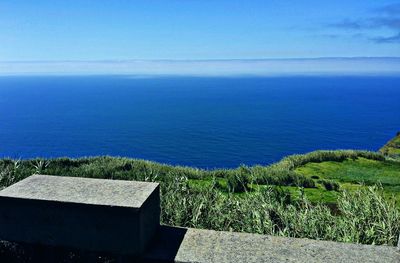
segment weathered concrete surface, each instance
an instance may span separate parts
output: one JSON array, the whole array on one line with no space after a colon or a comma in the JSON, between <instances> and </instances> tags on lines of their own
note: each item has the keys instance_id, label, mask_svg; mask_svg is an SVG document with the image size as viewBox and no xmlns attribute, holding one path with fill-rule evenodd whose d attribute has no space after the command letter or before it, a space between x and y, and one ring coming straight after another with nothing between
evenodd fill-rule
<instances>
[{"instance_id":1,"label":"weathered concrete surface","mask_svg":"<svg viewBox=\"0 0 400 263\"><path fill-rule=\"evenodd\" d=\"M1 191L0 196L50 201L67 202L95 205L113 206L117 206L135 208L140 208L157 186L159 184L133 181L113 180L73 177L41 175L33 175Z\"/></svg>"},{"instance_id":2,"label":"weathered concrete surface","mask_svg":"<svg viewBox=\"0 0 400 263\"><path fill-rule=\"evenodd\" d=\"M0 239L33 244L75 248L92 251L133 255L141 254L149 241L153 237L159 226L160 209L159 204L159 185L154 183L67 177L40 175L34 175L0 191Z\"/></svg>"},{"instance_id":3,"label":"weathered concrete surface","mask_svg":"<svg viewBox=\"0 0 400 263\"><path fill-rule=\"evenodd\" d=\"M154 243L146 253L144 260L146 262L179 262L183 263L190 262L218 262L222 263L229 262L235 263L240 262L333 262L344 262L348 263L357 262L371 262L400 263L400 251L395 247L362 245L305 239L277 237L262 235L204 230L166 227L162 227Z\"/></svg>"}]
</instances>

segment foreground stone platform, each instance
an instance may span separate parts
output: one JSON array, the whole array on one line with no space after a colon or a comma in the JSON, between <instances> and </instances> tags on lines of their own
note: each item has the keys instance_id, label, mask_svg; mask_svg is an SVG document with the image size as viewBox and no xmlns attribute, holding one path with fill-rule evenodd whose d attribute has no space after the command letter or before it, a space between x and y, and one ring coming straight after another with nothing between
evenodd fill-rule
<instances>
[{"instance_id":1,"label":"foreground stone platform","mask_svg":"<svg viewBox=\"0 0 400 263\"><path fill-rule=\"evenodd\" d=\"M252 262L333 262L371 262L400 263L400 249L396 247L364 245L305 239L278 237L263 235L173 227L159 225L160 213L159 185L154 183L80 178L40 175L34 175L0 191L0 241L0 254L0 262L109 262L156 262L203 263L214 262L223 263Z\"/></svg>"},{"instance_id":2,"label":"foreground stone platform","mask_svg":"<svg viewBox=\"0 0 400 263\"><path fill-rule=\"evenodd\" d=\"M382 263L400 263L400 251L397 247L363 245L306 239L278 237L265 235L252 234L206 230L169 227L163 226L160 230L156 238L144 257L143 262L159 262L200 263L213 262L228 263L247 262L251 263L260 262L273 262L280 263L286 262L301 263L305 262L309 263L313 262L336 263L340 262L353 263L367 263L371 262Z\"/></svg>"},{"instance_id":3,"label":"foreground stone platform","mask_svg":"<svg viewBox=\"0 0 400 263\"><path fill-rule=\"evenodd\" d=\"M0 239L31 244L67 247L91 251L97 251L130 255L137 255L141 254L158 229L160 212L159 202L159 187L156 183L82 178L40 175L33 175L5 189L0 192Z\"/></svg>"}]
</instances>

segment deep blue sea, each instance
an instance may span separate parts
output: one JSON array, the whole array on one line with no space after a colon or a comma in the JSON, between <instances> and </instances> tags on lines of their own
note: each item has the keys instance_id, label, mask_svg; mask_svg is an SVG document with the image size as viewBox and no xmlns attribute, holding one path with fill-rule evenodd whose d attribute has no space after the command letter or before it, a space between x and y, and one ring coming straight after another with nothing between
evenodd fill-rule
<instances>
[{"instance_id":1,"label":"deep blue sea","mask_svg":"<svg viewBox=\"0 0 400 263\"><path fill-rule=\"evenodd\" d=\"M319 149L361 149L376 150L400 130L400 77L294 77L210 78L178 77L138 78L122 76L95 76L69 77L0 77L0 157L22 158L67 156L72 157L104 155L123 156L146 159L164 163L194 166L204 168L235 167L241 164L266 164L276 161L289 154L303 153Z\"/></svg>"}]
</instances>

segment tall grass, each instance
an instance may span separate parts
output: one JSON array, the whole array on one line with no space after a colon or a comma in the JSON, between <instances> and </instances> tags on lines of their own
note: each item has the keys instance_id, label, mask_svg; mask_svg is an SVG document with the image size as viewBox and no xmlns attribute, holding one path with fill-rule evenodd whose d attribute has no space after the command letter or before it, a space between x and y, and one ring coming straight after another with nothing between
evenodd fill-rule
<instances>
[{"instance_id":1,"label":"tall grass","mask_svg":"<svg viewBox=\"0 0 400 263\"><path fill-rule=\"evenodd\" d=\"M279 162L268 166L240 167L236 169L219 169L210 171L196 168L166 165L148 161L125 158L101 157L72 159L66 158L59 158L50 160L39 159L16 161L9 159L0 160L0 171L10 169L17 163L19 168L16 172L8 171L15 175L16 179L25 177L35 173L45 172L49 174L53 174L71 176L80 176L111 179L142 180L146 181L154 177L160 178L171 172L187 177L189 179L202 179L216 177L227 179L233 175L241 176L243 168L247 170L254 183L285 186L299 186L307 188L311 188L315 187L315 183L312 179L300 174L297 174L294 169L309 162L338 161L342 161L349 158L354 159L361 157L376 160L385 160L384 156L378 153L366 151L344 150L338 150L336 151L317 151L302 155L292 155L285 158Z\"/></svg>"},{"instance_id":2,"label":"tall grass","mask_svg":"<svg viewBox=\"0 0 400 263\"><path fill-rule=\"evenodd\" d=\"M185 178L177 178L173 176L161 184L162 196L162 223L170 225L177 225L187 227L202 228L226 231L234 231L296 237L360 243L365 244L379 244L396 245L398 236L400 232L400 213L393 201L384 199L378 187L370 187L351 193L344 191L339 194L337 211L333 211L323 204L312 204L308 201L306 196L299 200L293 201L288 193L274 186L262 188L248 195L223 194L216 188L215 184L201 191L197 189L191 189Z\"/></svg>"},{"instance_id":3,"label":"tall grass","mask_svg":"<svg viewBox=\"0 0 400 263\"><path fill-rule=\"evenodd\" d=\"M368 159L382 161L386 159L382 154L375 152L368 151L350 150L320 150L304 154L299 154L291 155L282 159L282 160L271 166L275 169L292 170L306 164L311 162L315 162L334 161L339 162L343 161L347 159L355 159L360 157Z\"/></svg>"}]
</instances>

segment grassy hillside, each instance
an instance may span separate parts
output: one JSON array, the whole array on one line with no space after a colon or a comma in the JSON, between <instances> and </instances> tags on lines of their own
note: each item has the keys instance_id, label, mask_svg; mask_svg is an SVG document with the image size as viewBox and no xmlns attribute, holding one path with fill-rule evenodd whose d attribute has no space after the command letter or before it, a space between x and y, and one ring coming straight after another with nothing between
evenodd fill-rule
<instances>
[{"instance_id":1,"label":"grassy hillside","mask_svg":"<svg viewBox=\"0 0 400 263\"><path fill-rule=\"evenodd\" d=\"M127 180L156 181L161 183L161 221L165 224L188 227L278 235L370 244L384 244L395 245L400 231L400 214L398 203L400 179L398 162L388 160L380 153L364 151L340 150L342 151L318 151L307 154L289 156L277 163L269 166L240 167L236 169L221 169L209 171L187 167L177 167L147 161L114 157L100 157L75 159L61 158L48 160L40 159L18 161L9 159L0 160L0 186L5 187L34 173Z\"/></svg>"},{"instance_id":2,"label":"grassy hillside","mask_svg":"<svg viewBox=\"0 0 400 263\"><path fill-rule=\"evenodd\" d=\"M318 181L325 180L332 180L339 183L341 189L351 191L370 185L381 184L386 197L396 199L398 207L400 204L400 162L371 160L363 158L358 158L354 160L350 159L340 162L329 161L318 163L309 163L296 169L297 172L308 177L313 177L318 179ZM322 197L322 201L334 203L338 194ZM317 202L318 195L317 198L313 197L312 200ZM319 184L318 187L322 189L323 185Z\"/></svg>"},{"instance_id":3,"label":"grassy hillside","mask_svg":"<svg viewBox=\"0 0 400 263\"><path fill-rule=\"evenodd\" d=\"M396 136L392 139L379 150L383 155L393 158L398 159L400 159L400 132L398 132Z\"/></svg>"}]
</instances>

